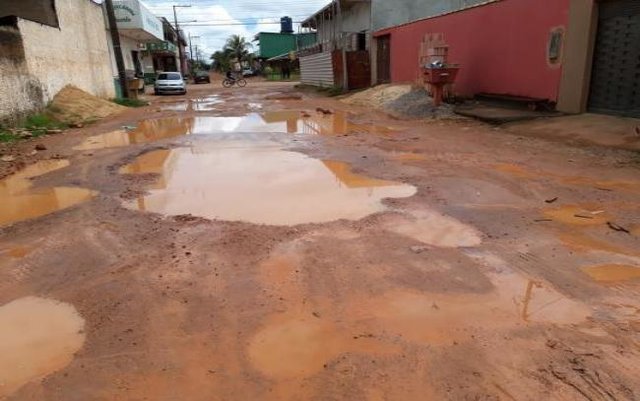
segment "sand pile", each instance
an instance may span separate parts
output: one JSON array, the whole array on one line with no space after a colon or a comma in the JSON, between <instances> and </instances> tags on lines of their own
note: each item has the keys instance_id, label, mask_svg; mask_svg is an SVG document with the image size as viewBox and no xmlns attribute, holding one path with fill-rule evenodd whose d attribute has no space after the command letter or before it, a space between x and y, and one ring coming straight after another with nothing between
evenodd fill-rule
<instances>
[{"instance_id":1,"label":"sand pile","mask_svg":"<svg viewBox=\"0 0 640 401\"><path fill-rule=\"evenodd\" d=\"M365 107L369 107L381 109L390 114L399 118L413 118L417 119L434 118L457 118L453 111L453 107L448 104L443 104L439 107L433 106L433 100L424 88L408 85L397 85L388 84L377 86L368 90L355 94L341 100L348 104Z\"/></svg>"},{"instance_id":2,"label":"sand pile","mask_svg":"<svg viewBox=\"0 0 640 401\"><path fill-rule=\"evenodd\" d=\"M386 103L393 101L402 96L412 91L412 85L398 85L386 84L384 85L380 85L364 91L357 93L342 100L342 102L352 105L366 107L383 108Z\"/></svg>"},{"instance_id":3,"label":"sand pile","mask_svg":"<svg viewBox=\"0 0 640 401\"><path fill-rule=\"evenodd\" d=\"M61 90L54 98L48 110L51 115L57 120L67 123L81 123L93 121L118 113L127 109L127 108L104 99L99 98L88 93L74 86L68 85Z\"/></svg>"}]
</instances>

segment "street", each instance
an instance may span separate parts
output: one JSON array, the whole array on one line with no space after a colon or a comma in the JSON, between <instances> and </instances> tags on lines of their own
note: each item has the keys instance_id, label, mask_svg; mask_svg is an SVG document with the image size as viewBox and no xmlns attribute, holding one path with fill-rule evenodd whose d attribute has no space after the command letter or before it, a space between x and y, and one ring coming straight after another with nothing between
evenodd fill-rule
<instances>
[{"instance_id":1,"label":"street","mask_svg":"<svg viewBox=\"0 0 640 401\"><path fill-rule=\"evenodd\" d=\"M22 319L47 322L47 334L26 323L0 336L0 400L108 400L273 401L331 400L358 401L637 400L640 395L640 185L638 152L543 137L466 119L400 120L376 109L354 106L293 84L250 81L246 88L223 89L219 82L189 88L188 96L149 97L152 103L61 134L19 144L27 154L37 142L47 149L24 161L25 168L2 166L0 233L0 326Z\"/></svg>"}]
</instances>

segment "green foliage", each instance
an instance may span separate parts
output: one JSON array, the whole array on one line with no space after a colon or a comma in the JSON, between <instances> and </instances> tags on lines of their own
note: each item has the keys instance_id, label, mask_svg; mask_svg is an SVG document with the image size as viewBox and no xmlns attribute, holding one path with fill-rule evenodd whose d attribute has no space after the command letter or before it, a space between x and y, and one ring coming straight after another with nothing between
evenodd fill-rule
<instances>
[{"instance_id":1,"label":"green foliage","mask_svg":"<svg viewBox=\"0 0 640 401\"><path fill-rule=\"evenodd\" d=\"M16 141L19 139L17 136L7 131L0 127L0 143L8 143Z\"/></svg>"},{"instance_id":2,"label":"green foliage","mask_svg":"<svg viewBox=\"0 0 640 401\"><path fill-rule=\"evenodd\" d=\"M149 102L143 100L137 99L119 98L115 98L111 101L122 106L135 108L147 106Z\"/></svg>"},{"instance_id":3,"label":"green foliage","mask_svg":"<svg viewBox=\"0 0 640 401\"><path fill-rule=\"evenodd\" d=\"M254 56L250 52L252 45L243 37L239 35L231 35L227 40L222 50L217 51L211 56L211 60L213 60L215 70L222 72L227 71L233 67L232 65L235 61L241 63L244 61L252 62Z\"/></svg>"}]
</instances>

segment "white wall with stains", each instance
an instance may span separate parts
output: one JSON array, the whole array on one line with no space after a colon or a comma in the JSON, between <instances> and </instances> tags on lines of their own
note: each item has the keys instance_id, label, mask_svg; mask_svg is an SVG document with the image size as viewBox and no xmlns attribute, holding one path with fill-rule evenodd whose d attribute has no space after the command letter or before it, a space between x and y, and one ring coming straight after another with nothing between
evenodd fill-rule
<instances>
[{"instance_id":1,"label":"white wall with stains","mask_svg":"<svg viewBox=\"0 0 640 401\"><path fill-rule=\"evenodd\" d=\"M21 39L22 52L0 53L0 63L3 74L11 68L12 79L2 79L0 87L0 99L11 99L0 103L0 120L15 120L15 115L20 117L43 108L65 85L74 85L96 96L107 98L115 96L115 89L111 67L102 7L89 0L55 0L60 26L56 28L25 20L18 19L17 26ZM24 85L31 87L31 93L24 99ZM39 93L41 98L30 96Z\"/></svg>"}]
</instances>

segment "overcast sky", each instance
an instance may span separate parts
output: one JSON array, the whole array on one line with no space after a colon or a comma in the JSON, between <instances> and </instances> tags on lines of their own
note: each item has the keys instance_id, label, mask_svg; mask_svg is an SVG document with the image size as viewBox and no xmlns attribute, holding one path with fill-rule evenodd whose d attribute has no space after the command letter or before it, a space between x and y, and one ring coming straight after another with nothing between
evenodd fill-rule
<instances>
[{"instance_id":1,"label":"overcast sky","mask_svg":"<svg viewBox=\"0 0 640 401\"><path fill-rule=\"evenodd\" d=\"M188 23L184 23L183 28L187 34L201 37L193 40L194 48L196 44L208 55L222 48L227 37L233 34L244 35L250 42L258 31L279 32L280 25L264 24L264 22L279 22L279 17L288 15L295 21L300 21L317 11L330 2L330 0L188 0L171 1L165 0L142 0L156 16L165 17L173 23L173 14L172 5L191 5L191 8L177 8L179 23L195 20L199 22L193 24L235 24L224 26L192 26Z\"/></svg>"}]
</instances>

